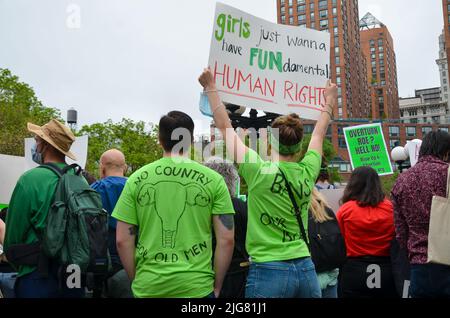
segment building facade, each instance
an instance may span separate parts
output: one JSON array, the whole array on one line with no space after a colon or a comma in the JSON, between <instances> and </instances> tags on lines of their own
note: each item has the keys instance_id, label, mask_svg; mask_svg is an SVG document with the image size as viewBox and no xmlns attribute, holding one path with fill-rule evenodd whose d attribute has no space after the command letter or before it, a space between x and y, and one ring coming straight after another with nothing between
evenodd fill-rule
<instances>
[{"instance_id":1,"label":"building facade","mask_svg":"<svg viewBox=\"0 0 450 318\"><path fill-rule=\"evenodd\" d=\"M444 29L442 33L439 37L439 57L436 61L439 68L440 79L441 87L441 100L448 103L449 101L450 86L449 79L448 67L448 63L445 45L446 44L445 39L445 32Z\"/></svg>"},{"instance_id":2,"label":"building facade","mask_svg":"<svg viewBox=\"0 0 450 318\"><path fill-rule=\"evenodd\" d=\"M370 88L371 106L371 119L400 119L398 88L396 58L393 40L387 27L371 14L367 13L360 21L360 32L362 52L364 54L367 66L367 81Z\"/></svg>"},{"instance_id":3,"label":"building facade","mask_svg":"<svg viewBox=\"0 0 450 318\"><path fill-rule=\"evenodd\" d=\"M330 57L331 61L331 80L338 85L338 104L335 110L336 117L343 119L352 118L368 118L370 111L369 91L366 78L367 70L364 57L361 51L359 28L358 0L277 0L278 14L278 23L310 28L330 33L331 37L330 43L331 47Z\"/></svg>"},{"instance_id":4,"label":"building facade","mask_svg":"<svg viewBox=\"0 0 450 318\"><path fill-rule=\"evenodd\" d=\"M421 89L415 91L415 97L409 98L401 98L399 101L401 117L401 122L409 124L421 123L426 124L445 124L450 123L449 118L449 108L448 101L443 101L441 98L442 94L440 86L435 88Z\"/></svg>"}]
</instances>

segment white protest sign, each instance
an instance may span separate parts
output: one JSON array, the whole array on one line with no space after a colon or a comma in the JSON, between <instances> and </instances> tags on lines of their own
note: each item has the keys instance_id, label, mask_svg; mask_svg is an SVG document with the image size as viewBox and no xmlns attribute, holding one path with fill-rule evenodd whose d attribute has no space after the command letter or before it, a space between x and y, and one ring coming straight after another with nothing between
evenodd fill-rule
<instances>
[{"instance_id":1,"label":"white protest sign","mask_svg":"<svg viewBox=\"0 0 450 318\"><path fill-rule=\"evenodd\" d=\"M0 204L8 204L11 198L12 194L17 182L22 174L26 171L25 166L25 160L23 157L19 157L6 155L0 155L0 174L1 178L0 197Z\"/></svg>"},{"instance_id":2,"label":"white protest sign","mask_svg":"<svg viewBox=\"0 0 450 318\"><path fill-rule=\"evenodd\" d=\"M78 163L76 164L80 165L84 170L86 165L87 160L88 142L88 136L82 136L76 138L75 142L71 145L71 152L75 154L77 161L74 161L67 157L66 158L66 162L69 164ZM37 164L33 162L31 154L31 148L35 142L34 138L25 138L25 166L27 170L37 167Z\"/></svg>"},{"instance_id":3,"label":"white protest sign","mask_svg":"<svg viewBox=\"0 0 450 318\"><path fill-rule=\"evenodd\" d=\"M340 188L342 189L324 189L320 190L320 193L326 198L328 205L334 212L336 214L341 206L340 201L342 199L344 192L345 188Z\"/></svg>"},{"instance_id":4,"label":"white protest sign","mask_svg":"<svg viewBox=\"0 0 450 318\"><path fill-rule=\"evenodd\" d=\"M209 65L214 75L220 97L224 102L274 113L286 114L294 112L299 114L302 118L317 120L324 109L324 89L327 80L330 76L330 34L310 29L276 24L261 19L221 3L217 3L210 53Z\"/></svg>"}]
</instances>

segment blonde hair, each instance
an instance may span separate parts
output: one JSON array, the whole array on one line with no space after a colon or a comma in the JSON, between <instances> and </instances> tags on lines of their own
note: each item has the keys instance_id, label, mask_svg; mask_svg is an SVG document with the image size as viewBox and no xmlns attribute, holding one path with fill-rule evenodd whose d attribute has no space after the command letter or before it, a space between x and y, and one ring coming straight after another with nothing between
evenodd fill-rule
<instances>
[{"instance_id":1,"label":"blonde hair","mask_svg":"<svg viewBox=\"0 0 450 318\"><path fill-rule=\"evenodd\" d=\"M332 220L332 219L326 212L326 208L329 207L327 202L324 196L315 188L314 188L312 193L311 200L311 206L310 208L311 214L313 218L316 223L324 223L324 222Z\"/></svg>"}]
</instances>

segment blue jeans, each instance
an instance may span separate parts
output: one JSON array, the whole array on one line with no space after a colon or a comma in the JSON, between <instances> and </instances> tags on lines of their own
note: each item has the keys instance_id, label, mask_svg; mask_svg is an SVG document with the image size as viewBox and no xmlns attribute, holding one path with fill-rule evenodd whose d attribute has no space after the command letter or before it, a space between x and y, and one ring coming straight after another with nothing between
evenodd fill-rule
<instances>
[{"instance_id":1,"label":"blue jeans","mask_svg":"<svg viewBox=\"0 0 450 318\"><path fill-rule=\"evenodd\" d=\"M314 265L310 257L293 260L261 263L251 263L249 273L247 280L246 291L246 298L321 298L321 291Z\"/></svg>"},{"instance_id":2,"label":"blue jeans","mask_svg":"<svg viewBox=\"0 0 450 318\"><path fill-rule=\"evenodd\" d=\"M5 298L14 298L15 296L14 287L17 275L17 273L0 273L0 288Z\"/></svg>"},{"instance_id":3,"label":"blue jeans","mask_svg":"<svg viewBox=\"0 0 450 318\"><path fill-rule=\"evenodd\" d=\"M412 298L441 298L443 297L450 298L450 266L434 264L422 264L420 265L411 265L411 271L410 294Z\"/></svg>"},{"instance_id":4,"label":"blue jeans","mask_svg":"<svg viewBox=\"0 0 450 318\"><path fill-rule=\"evenodd\" d=\"M334 286L328 286L324 289L322 289L322 298L332 299L337 298L338 298L338 288L337 284Z\"/></svg>"},{"instance_id":5,"label":"blue jeans","mask_svg":"<svg viewBox=\"0 0 450 318\"><path fill-rule=\"evenodd\" d=\"M79 288L69 289L66 285L60 287L58 281L55 276L50 272L48 278L43 278L39 272L35 271L31 273L18 278L17 277L15 288L16 297L19 298L83 298L85 294L84 288Z\"/></svg>"}]
</instances>

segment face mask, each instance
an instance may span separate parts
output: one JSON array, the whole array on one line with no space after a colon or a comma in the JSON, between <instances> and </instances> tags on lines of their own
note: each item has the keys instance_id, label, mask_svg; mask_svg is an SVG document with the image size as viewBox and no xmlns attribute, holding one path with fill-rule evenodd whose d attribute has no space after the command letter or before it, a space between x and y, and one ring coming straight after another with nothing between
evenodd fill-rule
<instances>
[{"instance_id":1,"label":"face mask","mask_svg":"<svg viewBox=\"0 0 450 318\"><path fill-rule=\"evenodd\" d=\"M37 151L37 144L35 143L31 149L32 159L34 162L40 165L43 163L42 154Z\"/></svg>"}]
</instances>

